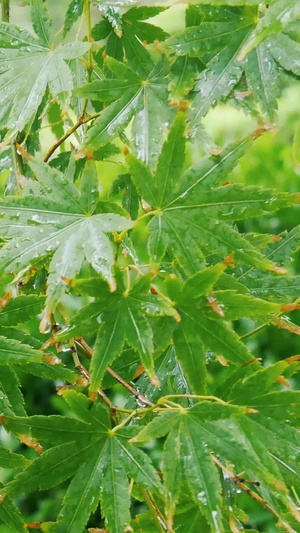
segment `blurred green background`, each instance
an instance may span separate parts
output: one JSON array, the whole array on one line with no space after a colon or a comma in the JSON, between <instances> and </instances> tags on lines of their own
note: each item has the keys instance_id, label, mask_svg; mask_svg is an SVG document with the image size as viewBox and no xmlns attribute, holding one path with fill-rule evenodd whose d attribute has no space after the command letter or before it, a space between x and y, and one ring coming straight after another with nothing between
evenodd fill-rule
<instances>
[{"instance_id":1,"label":"blurred green background","mask_svg":"<svg viewBox=\"0 0 300 533\"><path fill-rule=\"evenodd\" d=\"M281 191L295 192L300 190L300 153L299 144L293 142L300 119L300 85L287 85L278 107L277 133L267 132L255 142L249 152L240 162L230 179L235 179L247 185L258 185L275 188ZM204 126L213 142L220 146L239 138L257 128L257 120L229 105L220 105L208 113L204 120ZM249 338L247 342L255 357L262 357L265 362L270 363L300 353L300 337L283 330L270 326L256 335ZM21 377L29 415L40 413L47 414L61 412L65 409L63 402L55 393L55 388L53 384L25 375ZM23 514L28 521L55 520L66 487L62 486L60 488L28 496L19 503ZM285 230L290 230L300 222L300 207L294 207L257 219L247 221L239 228L243 231L267 232L277 234ZM264 510L256 505L247 495L241 493L239 506L251 512L252 522L246 526L267 533L274 533L274 522ZM184 6L172 7L172 13L168 12L157 17L159 23L167 32L174 33L184 27ZM20 0L13 0L11 10L11 22L30 29L30 10L28 6L20 7ZM120 166L107 163L99 163L99 175L103 189L107 191L111 183L120 170ZM49 9L54 18L57 31L60 31L69 0L48 1ZM13 450L17 449L18 443L1 428L0 438L4 445ZM51 145L53 138L48 128L42 134L44 152ZM291 272L300 274L300 253L290 265ZM244 320L237 325L239 333L243 334L250 329L249 321ZM74 28L72 38L81 37L83 31L79 24ZM0 470L0 479L3 483L12 473ZM300 311L293 314L293 321L300 325ZM94 23L98 21L101 16L94 7L93 12ZM0 533L14 533L1 524ZM154 458L158 456L158 447L151 450ZM35 452L26 449L26 453L30 456ZM100 524L95 515L95 526ZM119 396L117 401L121 401L121 390Z\"/></svg>"}]
</instances>

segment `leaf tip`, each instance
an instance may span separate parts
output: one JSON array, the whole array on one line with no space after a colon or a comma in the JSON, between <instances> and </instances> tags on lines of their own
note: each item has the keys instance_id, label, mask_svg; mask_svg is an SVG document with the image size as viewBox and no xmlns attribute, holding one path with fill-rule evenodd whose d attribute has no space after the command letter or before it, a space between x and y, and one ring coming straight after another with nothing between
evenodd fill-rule
<instances>
[{"instance_id":1,"label":"leaf tip","mask_svg":"<svg viewBox=\"0 0 300 533\"><path fill-rule=\"evenodd\" d=\"M97 400L98 394L97 392L93 391L89 391L89 399L93 402L95 402Z\"/></svg>"},{"instance_id":2,"label":"leaf tip","mask_svg":"<svg viewBox=\"0 0 300 533\"><path fill-rule=\"evenodd\" d=\"M64 276L61 276L61 278L66 284L70 286L72 285L72 281L73 281L72 279Z\"/></svg>"},{"instance_id":3,"label":"leaf tip","mask_svg":"<svg viewBox=\"0 0 300 533\"><path fill-rule=\"evenodd\" d=\"M181 321L181 315L177 312L176 311L173 315L174 320L178 323L182 322Z\"/></svg>"},{"instance_id":4,"label":"leaf tip","mask_svg":"<svg viewBox=\"0 0 300 533\"><path fill-rule=\"evenodd\" d=\"M225 266L229 266L232 262L234 257L234 252L231 253L231 254L224 259L223 263Z\"/></svg>"},{"instance_id":5,"label":"leaf tip","mask_svg":"<svg viewBox=\"0 0 300 533\"><path fill-rule=\"evenodd\" d=\"M111 280L109 283L109 288L111 293L115 292L117 288L117 284L116 284L115 280Z\"/></svg>"},{"instance_id":6,"label":"leaf tip","mask_svg":"<svg viewBox=\"0 0 300 533\"><path fill-rule=\"evenodd\" d=\"M158 388L160 387L160 382L157 376L156 375L152 375L151 374L150 379L151 384Z\"/></svg>"},{"instance_id":7,"label":"leaf tip","mask_svg":"<svg viewBox=\"0 0 300 533\"><path fill-rule=\"evenodd\" d=\"M51 366L55 366L56 365L61 364L62 360L59 358L55 356L51 356L47 354L45 354L42 359L43 361L44 362Z\"/></svg>"},{"instance_id":8,"label":"leaf tip","mask_svg":"<svg viewBox=\"0 0 300 533\"><path fill-rule=\"evenodd\" d=\"M275 265L272 270L275 273L281 275L287 274L288 272L288 270L286 268L278 266L279 265Z\"/></svg>"},{"instance_id":9,"label":"leaf tip","mask_svg":"<svg viewBox=\"0 0 300 533\"><path fill-rule=\"evenodd\" d=\"M133 444L133 443L137 443L138 441L138 437L136 436L128 440L128 443Z\"/></svg>"}]
</instances>

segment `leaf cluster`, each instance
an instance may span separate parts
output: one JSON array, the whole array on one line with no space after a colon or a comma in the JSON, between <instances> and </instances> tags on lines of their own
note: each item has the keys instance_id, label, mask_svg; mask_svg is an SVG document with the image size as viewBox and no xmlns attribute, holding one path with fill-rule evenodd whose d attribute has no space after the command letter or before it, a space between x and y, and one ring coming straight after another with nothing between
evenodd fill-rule
<instances>
[{"instance_id":1,"label":"leaf cluster","mask_svg":"<svg viewBox=\"0 0 300 533\"><path fill-rule=\"evenodd\" d=\"M167 31L163 20L177 11L172 2L103 1L71 0L61 29L55 28L44 0L30 0L32 32L6 21L0 23L1 171L6 180L0 202L0 422L11 441L1 439L0 466L3 471L0 504L0 519L13 533L38 528L46 533L110 532L231 533L256 530L255 509L243 502L252 500L270 517L273 531L299 532L299 391L297 385L300 355L285 352L279 361L258 358L247 338L270 326L300 335L296 312L300 307L299 276L290 263L300 247L300 225L276 235L247 232L245 222L283 209L297 209L300 194L281 192L258 185L246 186L235 179L235 168L277 120L277 101L285 84L297 81L300 73L299 0L273 0L270 5L251 0L186 1L184 29L178 33ZM211 144L201 119L221 101L240 108L258 122L255 131L223 147ZM51 383L51 409L42 405L38 415L31 410L26 389L28 383ZM25 501L45 490L50 506L39 513L27 513ZM247 324L247 334L239 334L242 321ZM55 140L43 133L50 128Z\"/></svg>"}]
</instances>

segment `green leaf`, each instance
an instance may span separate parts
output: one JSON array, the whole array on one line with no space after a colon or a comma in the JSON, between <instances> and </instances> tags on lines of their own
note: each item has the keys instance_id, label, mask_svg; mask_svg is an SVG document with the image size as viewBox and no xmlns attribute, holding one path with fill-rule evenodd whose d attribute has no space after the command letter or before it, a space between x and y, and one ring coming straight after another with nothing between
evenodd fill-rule
<instances>
[{"instance_id":1,"label":"green leaf","mask_svg":"<svg viewBox=\"0 0 300 533\"><path fill-rule=\"evenodd\" d=\"M281 32L290 23L297 19L300 13L300 5L299 0L289 0L288 3L284 0L278 0L266 10L265 15L260 19L256 27L244 45L240 54L241 59L266 39L277 33Z\"/></svg>"},{"instance_id":2,"label":"green leaf","mask_svg":"<svg viewBox=\"0 0 300 533\"><path fill-rule=\"evenodd\" d=\"M228 11L224 10L224 16L223 20L214 22L210 21L206 22L205 19L198 25L187 27L182 34L173 36L165 42L178 55L182 55L189 54L197 57L208 53L212 53L218 51L228 44L228 40L234 38L236 33L245 27L249 26L249 21L238 13L231 12L228 17ZM207 12L205 17L207 20Z\"/></svg>"},{"instance_id":3,"label":"green leaf","mask_svg":"<svg viewBox=\"0 0 300 533\"><path fill-rule=\"evenodd\" d=\"M42 100L48 84L53 98L57 98L65 105L70 97L73 86L72 74L66 60L77 58L86 53L90 46L90 43L77 43L61 44L52 50L52 43L47 43L51 36L50 26L44 11L44 4L39 0L35 0L33 7L33 21L40 38L41 42L31 37L24 47L16 50L13 45L2 49L0 63L1 67L0 84L0 94L3 101L3 108L0 114L0 124L8 130L5 142L15 137L34 116ZM16 41L18 29L11 25L3 23L2 28L6 30L8 34L14 35ZM27 35L20 31L21 44L23 39L27 40ZM60 76L56 75L60 71Z\"/></svg>"},{"instance_id":4,"label":"green leaf","mask_svg":"<svg viewBox=\"0 0 300 533\"><path fill-rule=\"evenodd\" d=\"M162 469L164 473L165 504L165 510L168 523L172 524L175 511L180 495L181 490L182 478L181 450L181 446L180 433L178 432L178 428L175 427L169 434L164 444L162 463Z\"/></svg>"},{"instance_id":5,"label":"green leaf","mask_svg":"<svg viewBox=\"0 0 300 533\"><path fill-rule=\"evenodd\" d=\"M104 481L101 493L101 506L106 517L107 526L113 531L117 533L122 533L125 527L130 521L129 504L130 506L129 485L125 470L120 457L118 456L116 442L114 438L108 440L106 452L107 458L107 464L104 471Z\"/></svg>"},{"instance_id":6,"label":"green leaf","mask_svg":"<svg viewBox=\"0 0 300 533\"><path fill-rule=\"evenodd\" d=\"M244 315L253 319L266 318L280 313L282 309L281 305L276 303L265 301L257 298L253 298L244 294L239 294L235 291L226 290L228 291L215 291L214 296L220 306L221 306L227 320L236 320Z\"/></svg>"},{"instance_id":7,"label":"green leaf","mask_svg":"<svg viewBox=\"0 0 300 533\"><path fill-rule=\"evenodd\" d=\"M58 533L62 532L74 533L78 531L82 531L91 513L95 511L98 505L99 495L99 471L104 451L100 449L95 453L83 464L79 467L78 471L71 482L69 486L64 499L63 506L58 516L55 531Z\"/></svg>"},{"instance_id":8,"label":"green leaf","mask_svg":"<svg viewBox=\"0 0 300 533\"><path fill-rule=\"evenodd\" d=\"M239 339L238 335L233 330L228 328L223 322L209 319L202 312L197 314L198 330L204 344L213 352L217 355L222 355L230 362L234 364L242 364L252 359L252 355L243 343Z\"/></svg>"},{"instance_id":9,"label":"green leaf","mask_svg":"<svg viewBox=\"0 0 300 533\"><path fill-rule=\"evenodd\" d=\"M161 153L159 157L155 175L155 182L158 192L156 206L160 207L164 206L170 195L170 191L177 185L178 178L182 171L185 155L185 114L179 112L170 130L168 138L163 145Z\"/></svg>"},{"instance_id":10,"label":"green leaf","mask_svg":"<svg viewBox=\"0 0 300 533\"><path fill-rule=\"evenodd\" d=\"M174 331L174 343L176 355L177 358L180 362L192 388L196 393L205 394L206 390L206 378L205 357L205 353L201 337L196 333L195 328L191 327L190 321L187 317L183 316L179 327Z\"/></svg>"},{"instance_id":11,"label":"green leaf","mask_svg":"<svg viewBox=\"0 0 300 533\"><path fill-rule=\"evenodd\" d=\"M207 65L206 69L200 73L199 77L196 81L194 89L197 93L193 101L194 107L192 114L192 119L195 123L208 112L209 108L228 95L240 79L243 71L243 66L237 59L240 48L236 45L241 43L241 38L248 34L243 30L240 39L238 34L233 40L233 46L226 46L211 59Z\"/></svg>"},{"instance_id":12,"label":"green leaf","mask_svg":"<svg viewBox=\"0 0 300 533\"><path fill-rule=\"evenodd\" d=\"M170 78L171 80L169 84L170 97L172 102L179 102L185 99L193 87L198 74L199 68L199 64L197 59L186 57L177 57L172 66L170 72Z\"/></svg>"},{"instance_id":13,"label":"green leaf","mask_svg":"<svg viewBox=\"0 0 300 533\"><path fill-rule=\"evenodd\" d=\"M40 362L43 360L43 353L17 341L12 339L8 339L2 336L0 338L0 365L13 364L21 365L29 363Z\"/></svg>"},{"instance_id":14,"label":"green leaf","mask_svg":"<svg viewBox=\"0 0 300 533\"><path fill-rule=\"evenodd\" d=\"M181 434L184 473L191 491L196 502L212 527L217 531L222 531L221 518L219 506L220 502L221 485L217 470L205 448L198 444L202 439L202 435L194 425L187 418L183 423Z\"/></svg>"},{"instance_id":15,"label":"green leaf","mask_svg":"<svg viewBox=\"0 0 300 533\"><path fill-rule=\"evenodd\" d=\"M182 290L182 296L185 302L188 302L192 300L197 299L204 294L208 294L219 279L223 274L226 267L226 263L219 263L211 267L207 268L199 272L192 277L187 280Z\"/></svg>"},{"instance_id":16,"label":"green leaf","mask_svg":"<svg viewBox=\"0 0 300 533\"><path fill-rule=\"evenodd\" d=\"M269 118L273 121L277 105L277 98L279 97L280 93L279 73L277 67L267 43L263 43L254 49L247 57L245 61L245 69L249 88L253 93L254 97L260 104L262 111L266 113Z\"/></svg>"},{"instance_id":17,"label":"green leaf","mask_svg":"<svg viewBox=\"0 0 300 533\"><path fill-rule=\"evenodd\" d=\"M190 275L195 274L203 266L204 260L203 253L208 249L225 257L234 252L236 260L271 270L276 270L276 266L266 259L245 239L233 227L223 223L220 218L227 218L228 214L236 218L243 218L244 211L253 214L272 207L272 197L275 209L281 205L292 202L291 198L285 196L277 198L272 195L271 191L245 190L238 185L219 188L215 189L224 174L232 169L251 142L250 136L239 143L228 147L221 156L206 158L186 170L178 180L177 186L170 183L168 201L164 207L149 224L150 237L148 246L152 264L156 265L161 262L168 247L172 249L173 254L181 267ZM138 190L150 203L152 208L160 207L161 203L155 182L148 170L146 184L143 180L144 166L130 155L128 161L131 174ZM183 129L179 137L183 140ZM168 152L167 143L163 151ZM211 200L211 209L208 207ZM257 196L261 197L258 201Z\"/></svg>"},{"instance_id":18,"label":"green leaf","mask_svg":"<svg viewBox=\"0 0 300 533\"><path fill-rule=\"evenodd\" d=\"M50 200L46 200L42 197L7 198L2 203L3 214L7 217L6 236L15 236L15 229L19 227L20 221L26 229L27 235L26 240L20 236L7 243L2 249L2 271L20 270L25 267L38 255L45 255L50 252L54 252L50 265L50 275L48 279L47 304L47 314L55 309L57 303L65 292L66 285L63 278L74 278L79 271L84 258L91 263L94 269L106 279L112 288L114 287L112 267L114 261L112 244L105 233L115 231L119 231L132 227L132 222L124 217L114 213L97 214L89 216L92 207L96 207L97 192L95 188L95 178L85 185L81 196L72 182L68 179L68 174L64 175L59 171L41 163L30 163L43 185L50 189ZM92 204L87 202L87 195L90 195ZM52 195L60 200L51 200Z\"/></svg>"},{"instance_id":19,"label":"green leaf","mask_svg":"<svg viewBox=\"0 0 300 533\"><path fill-rule=\"evenodd\" d=\"M22 295L11 299L10 300L7 306L4 307L0 312L0 326L13 326L27 321L34 317L41 312L45 302L44 296L30 295Z\"/></svg>"},{"instance_id":20,"label":"green leaf","mask_svg":"<svg viewBox=\"0 0 300 533\"><path fill-rule=\"evenodd\" d=\"M64 391L64 397L77 418L57 416L36 416L25 418L5 418L6 429L18 434L30 431L33 436L47 443L47 449L13 480L6 485L4 494L19 494L37 489L45 490L73 476L55 525L55 532L69 531L74 533L82 531L91 513L95 511L100 499L102 512L106 518L107 526L117 532L122 532L130 519L129 509L130 501L128 476L153 490L159 487L159 481L154 468L145 454L127 443L134 430L127 431L123 428L120 433L110 430L110 422L103 407L97 403L90 408L90 403L84 396L72 391ZM79 421L82 417L86 422Z\"/></svg>"},{"instance_id":21,"label":"green leaf","mask_svg":"<svg viewBox=\"0 0 300 533\"><path fill-rule=\"evenodd\" d=\"M294 40L287 35L282 33L277 35L270 40L267 44L274 59L287 71L292 71L296 75L300 75L300 66L299 59L300 45Z\"/></svg>"},{"instance_id":22,"label":"green leaf","mask_svg":"<svg viewBox=\"0 0 300 533\"><path fill-rule=\"evenodd\" d=\"M163 413L152 421L145 427L140 432L134 439L135 442L147 442L156 437L162 437L171 431L165 443L164 450L163 468L167 479L167 490L175 491L166 495L166 503L170 518L172 518L176 502L178 498L178 489L173 484L169 485L170 481L179 468L183 470L183 474L188 484L193 498L215 531L222 531L221 517L219 508L221 496L221 487L218 473L207 449L201 430L201 418L205 418L222 416L221 412L226 416L226 407L209 404L205 402L188 410L184 410L180 413ZM171 444L173 445L173 454L169 453ZM230 406L227 414L230 416Z\"/></svg>"},{"instance_id":23,"label":"green leaf","mask_svg":"<svg viewBox=\"0 0 300 533\"><path fill-rule=\"evenodd\" d=\"M34 30L38 37L42 45L50 48L51 44L53 43L54 35L52 27L52 21L49 16L45 2L42 0L31 0L32 12L32 22Z\"/></svg>"},{"instance_id":24,"label":"green leaf","mask_svg":"<svg viewBox=\"0 0 300 533\"><path fill-rule=\"evenodd\" d=\"M66 12L64 24L64 28L63 33L64 37L65 37L72 27L73 25L83 13L84 0L71 0L71 1Z\"/></svg>"},{"instance_id":25,"label":"green leaf","mask_svg":"<svg viewBox=\"0 0 300 533\"><path fill-rule=\"evenodd\" d=\"M91 390L95 392L101 383L107 368L121 352L125 339L125 330L124 332L121 315L123 310L119 308L118 310L114 309L111 313L107 313L105 323L100 327L95 345L93 357L91 365Z\"/></svg>"},{"instance_id":26,"label":"green leaf","mask_svg":"<svg viewBox=\"0 0 300 533\"><path fill-rule=\"evenodd\" d=\"M130 66L134 68L139 64L140 70L132 70L121 63L111 58L105 60L106 64L116 77L122 80L104 80L81 87L76 93L85 96L109 99L109 90L112 103L104 109L88 131L83 146L93 151L121 133L133 117L132 130L134 137L135 150L141 159L152 166L156 163L159 147L162 143L166 124L170 122L173 112L169 107L167 90L168 82L167 76L169 71L168 65L164 59L154 65L149 54L143 46L128 38L127 53L130 54L128 58ZM121 98L114 100L116 92Z\"/></svg>"},{"instance_id":27,"label":"green leaf","mask_svg":"<svg viewBox=\"0 0 300 533\"><path fill-rule=\"evenodd\" d=\"M3 365L1 368L1 373L0 386L2 394L6 397L2 401L1 411L6 415L10 415L13 413L19 416L26 416L25 406L24 403L24 399L20 389L20 383L17 374L11 366L7 365Z\"/></svg>"},{"instance_id":28,"label":"green leaf","mask_svg":"<svg viewBox=\"0 0 300 533\"><path fill-rule=\"evenodd\" d=\"M5 524L13 531L17 533L28 533L28 529L25 527L24 522L21 517L20 511L15 504L10 498L5 498L3 502L1 502L0 511L0 520Z\"/></svg>"},{"instance_id":29,"label":"green leaf","mask_svg":"<svg viewBox=\"0 0 300 533\"><path fill-rule=\"evenodd\" d=\"M0 463L2 468L12 469L13 468L18 468L22 469L24 466L28 465L29 461L21 455L12 452L7 449L0 447Z\"/></svg>"}]
</instances>

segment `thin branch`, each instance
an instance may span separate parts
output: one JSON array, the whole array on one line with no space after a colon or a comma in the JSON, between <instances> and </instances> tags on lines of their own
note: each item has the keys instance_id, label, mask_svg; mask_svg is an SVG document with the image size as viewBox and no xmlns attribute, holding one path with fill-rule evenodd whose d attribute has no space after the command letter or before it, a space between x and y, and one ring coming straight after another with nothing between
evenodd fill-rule
<instances>
[{"instance_id":1,"label":"thin branch","mask_svg":"<svg viewBox=\"0 0 300 533\"><path fill-rule=\"evenodd\" d=\"M44 158L44 162L48 162L49 159L60 145L67 139L81 126L98 117L100 113L97 113L85 118L82 115L75 124L57 141L49 150Z\"/></svg>"},{"instance_id":2,"label":"thin branch","mask_svg":"<svg viewBox=\"0 0 300 533\"><path fill-rule=\"evenodd\" d=\"M143 403L149 407L154 407L154 404L150 401L147 398L144 394L138 391L120 376L111 368L107 366L106 372L114 378L118 382L131 394L135 397L137 401ZM75 338L75 344L78 344L84 352L88 359L92 359L93 352L87 343L81 338Z\"/></svg>"},{"instance_id":3,"label":"thin branch","mask_svg":"<svg viewBox=\"0 0 300 533\"><path fill-rule=\"evenodd\" d=\"M74 341L70 340L69 343L70 349L73 359L75 367L84 377L86 380L88 384L90 380L90 375L86 368L82 365L79 359L76 347ZM98 394L107 406L109 407L110 411L112 417L115 417L117 413L116 407L114 405L109 399L106 395L103 390L99 388L97 392L98 392ZM54 328L55 327L53 323L52 328Z\"/></svg>"},{"instance_id":4,"label":"thin branch","mask_svg":"<svg viewBox=\"0 0 300 533\"><path fill-rule=\"evenodd\" d=\"M221 462L217 458L212 452L211 457L213 461L227 476L231 478L236 485L244 492L246 493L263 507L278 520L278 524L282 527L289 533L296 533L294 529L290 527L288 523L282 520L279 514L270 506L266 500L265 500L255 492L253 491L242 482L240 477L236 475Z\"/></svg>"},{"instance_id":5,"label":"thin branch","mask_svg":"<svg viewBox=\"0 0 300 533\"><path fill-rule=\"evenodd\" d=\"M147 398L144 394L138 391L127 382L112 369L109 366L105 371L109 374L125 388L131 394L136 398L136 400L141 402L150 407L154 407L154 404L150 401Z\"/></svg>"}]
</instances>

